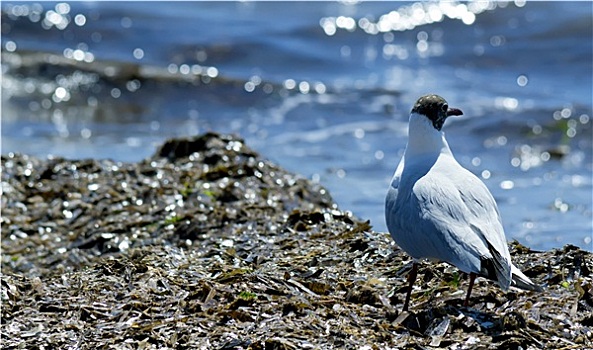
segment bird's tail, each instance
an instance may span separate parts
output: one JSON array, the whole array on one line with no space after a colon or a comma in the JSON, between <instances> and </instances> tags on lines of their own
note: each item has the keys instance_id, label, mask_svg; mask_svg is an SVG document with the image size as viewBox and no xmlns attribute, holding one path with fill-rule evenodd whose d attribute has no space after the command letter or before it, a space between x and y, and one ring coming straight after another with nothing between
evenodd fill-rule
<instances>
[{"instance_id":1,"label":"bird's tail","mask_svg":"<svg viewBox=\"0 0 593 350\"><path fill-rule=\"evenodd\" d=\"M542 287L536 284L532 281L515 266L512 264L511 269L512 279L511 286L526 290L536 291L540 292L543 291Z\"/></svg>"}]
</instances>

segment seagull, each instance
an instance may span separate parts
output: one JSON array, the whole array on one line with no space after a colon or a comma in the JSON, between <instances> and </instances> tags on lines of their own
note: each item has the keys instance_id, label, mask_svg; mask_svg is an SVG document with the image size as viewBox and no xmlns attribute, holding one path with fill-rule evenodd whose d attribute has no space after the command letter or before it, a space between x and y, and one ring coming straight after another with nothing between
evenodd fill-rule
<instances>
[{"instance_id":1,"label":"seagull","mask_svg":"<svg viewBox=\"0 0 593 350\"><path fill-rule=\"evenodd\" d=\"M454 157L442 130L443 124L448 117L463 115L462 111L456 108L450 108L446 100L437 95L429 94L419 98L410 113L408 140L404 154L396 169L388 190L385 203L385 213L386 223L391 236L397 245L413 258L412 268L408 276L409 285L403 308L407 312L414 280L416 279L419 260L444 261L469 274L470 279L464 306L468 305L475 278L479 276L495 281L505 292L511 286L526 290L541 291L540 287L533 282L512 263L497 204L484 183L475 175L460 165Z\"/></svg>"}]
</instances>

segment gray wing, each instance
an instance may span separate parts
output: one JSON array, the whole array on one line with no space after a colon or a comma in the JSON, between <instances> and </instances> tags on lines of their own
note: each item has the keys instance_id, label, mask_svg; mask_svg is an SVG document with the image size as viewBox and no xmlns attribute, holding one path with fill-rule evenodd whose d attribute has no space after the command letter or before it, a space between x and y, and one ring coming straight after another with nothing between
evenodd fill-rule
<instances>
[{"instance_id":1,"label":"gray wing","mask_svg":"<svg viewBox=\"0 0 593 350\"><path fill-rule=\"evenodd\" d=\"M392 178L390 185L390 191L392 191L392 195L395 199L397 196L399 185L401 178L405 165L405 159L406 158L402 157L397 167L393 177Z\"/></svg>"},{"instance_id":2,"label":"gray wing","mask_svg":"<svg viewBox=\"0 0 593 350\"><path fill-rule=\"evenodd\" d=\"M406 233L398 234L403 249L415 257L424 257L446 261L466 272L473 272L497 280L502 288L508 288L511 282L511 263L505 237L496 203L485 185L474 175L459 165L453 158L441 157L428 172L416 176L405 174L402 178L396 206L399 218L397 227L393 230ZM403 194L404 187L408 193Z\"/></svg>"}]
</instances>

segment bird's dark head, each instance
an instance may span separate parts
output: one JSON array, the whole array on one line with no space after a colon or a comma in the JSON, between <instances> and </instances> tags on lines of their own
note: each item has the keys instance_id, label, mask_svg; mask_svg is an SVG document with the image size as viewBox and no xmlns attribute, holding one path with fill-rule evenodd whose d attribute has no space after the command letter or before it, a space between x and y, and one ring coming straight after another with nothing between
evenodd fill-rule
<instances>
[{"instance_id":1,"label":"bird's dark head","mask_svg":"<svg viewBox=\"0 0 593 350\"><path fill-rule=\"evenodd\" d=\"M462 111L456 108L450 108L446 100L438 95L433 94L429 94L419 98L413 107L412 112L426 116L432 123L435 129L440 131L447 117L452 116L458 116L463 114Z\"/></svg>"}]
</instances>

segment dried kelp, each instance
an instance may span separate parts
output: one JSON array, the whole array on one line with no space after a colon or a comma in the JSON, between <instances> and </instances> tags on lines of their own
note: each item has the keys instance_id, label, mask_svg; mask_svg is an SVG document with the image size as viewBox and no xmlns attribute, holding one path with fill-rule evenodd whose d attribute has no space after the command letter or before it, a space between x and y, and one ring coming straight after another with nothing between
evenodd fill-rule
<instances>
[{"instance_id":1,"label":"dried kelp","mask_svg":"<svg viewBox=\"0 0 593 350\"><path fill-rule=\"evenodd\" d=\"M593 255L572 246L546 252L535 252L517 243L511 243L512 258L529 277L547 287L543 294L513 290L505 293L489 281L477 280L470 308L462 307L468 277L447 264L422 264L412 295L411 313L400 314L410 260L384 233L373 232L369 224L336 207L325 189L260 157L238 138L210 133L193 139L170 140L151 158L135 164L101 160L39 159L13 153L2 157L2 340L4 348L114 348L295 349L361 348L370 349L405 348L491 349L506 348L593 348Z\"/></svg>"}]
</instances>

